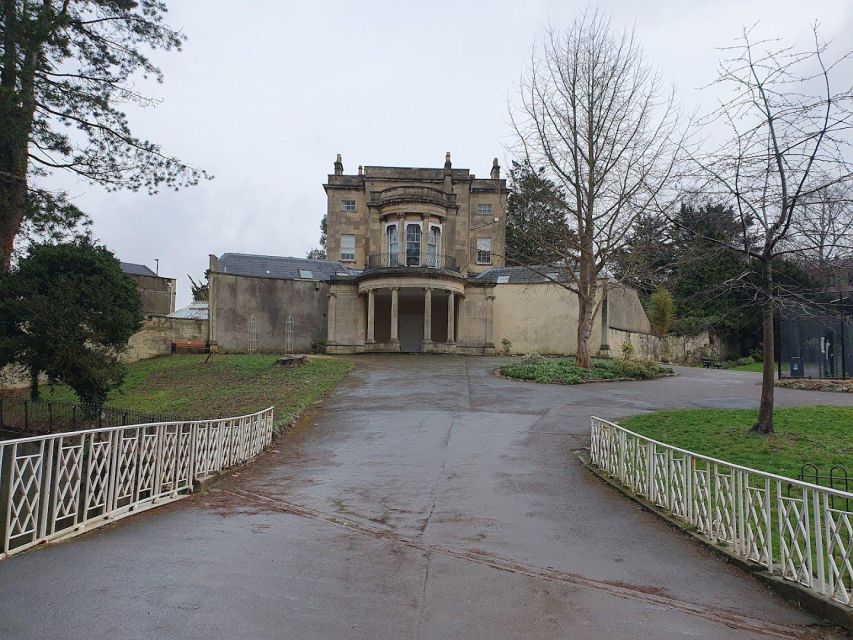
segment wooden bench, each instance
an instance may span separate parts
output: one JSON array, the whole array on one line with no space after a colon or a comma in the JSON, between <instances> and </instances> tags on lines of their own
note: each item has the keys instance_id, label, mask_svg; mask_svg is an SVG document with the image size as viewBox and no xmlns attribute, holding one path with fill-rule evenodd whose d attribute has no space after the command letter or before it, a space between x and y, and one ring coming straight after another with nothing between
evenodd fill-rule
<instances>
[{"instance_id":1,"label":"wooden bench","mask_svg":"<svg viewBox=\"0 0 853 640\"><path fill-rule=\"evenodd\" d=\"M714 368L719 369L723 366L719 361L715 361L710 358L702 357L702 364L704 368Z\"/></svg>"},{"instance_id":2,"label":"wooden bench","mask_svg":"<svg viewBox=\"0 0 853 640\"><path fill-rule=\"evenodd\" d=\"M192 340L176 340L172 342L171 350L172 354L185 353L206 353L208 350L208 346L204 341Z\"/></svg>"}]
</instances>

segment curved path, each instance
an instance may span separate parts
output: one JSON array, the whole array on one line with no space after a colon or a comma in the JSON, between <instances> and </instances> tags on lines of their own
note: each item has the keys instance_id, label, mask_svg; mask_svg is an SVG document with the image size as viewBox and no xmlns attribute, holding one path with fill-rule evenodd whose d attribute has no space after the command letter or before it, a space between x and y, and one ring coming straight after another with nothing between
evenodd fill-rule
<instances>
[{"instance_id":1,"label":"curved path","mask_svg":"<svg viewBox=\"0 0 853 640\"><path fill-rule=\"evenodd\" d=\"M491 375L497 359L430 356L360 357L355 372L323 405L256 462L209 491L65 543L0 561L0 639L151 639L476 638L836 638L814 618L789 606L751 579L614 492L580 466L571 451L588 443L588 415L616 418L669 406L752 407L759 395L757 374L682 368L680 377L652 381L564 387L507 381ZM853 405L851 396L778 390L779 405L819 403Z\"/></svg>"}]
</instances>

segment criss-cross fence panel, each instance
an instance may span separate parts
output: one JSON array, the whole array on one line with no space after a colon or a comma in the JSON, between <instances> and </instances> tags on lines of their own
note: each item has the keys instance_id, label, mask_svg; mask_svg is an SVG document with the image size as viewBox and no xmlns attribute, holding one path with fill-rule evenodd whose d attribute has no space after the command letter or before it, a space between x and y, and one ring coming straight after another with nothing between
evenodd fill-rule
<instances>
[{"instance_id":1,"label":"criss-cross fence panel","mask_svg":"<svg viewBox=\"0 0 853 640\"><path fill-rule=\"evenodd\" d=\"M853 608L853 512L845 511L853 494L744 467L691 452L656 441L599 418L592 417L590 455L592 463L634 493L667 510L675 517L692 525L712 543L724 546L733 554L764 566L771 572Z\"/></svg>"},{"instance_id":2,"label":"criss-cross fence panel","mask_svg":"<svg viewBox=\"0 0 853 640\"><path fill-rule=\"evenodd\" d=\"M97 429L0 441L0 559L40 543L76 534L129 514L176 499L190 492L194 482L254 457L271 442L273 434L273 407L250 415L204 421L166 422Z\"/></svg>"}]
</instances>

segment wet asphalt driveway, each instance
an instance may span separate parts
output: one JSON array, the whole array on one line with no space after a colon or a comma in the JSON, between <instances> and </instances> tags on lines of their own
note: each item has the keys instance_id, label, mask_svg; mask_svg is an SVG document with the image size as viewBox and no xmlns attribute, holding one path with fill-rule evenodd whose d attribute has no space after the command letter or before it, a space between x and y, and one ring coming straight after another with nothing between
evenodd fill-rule
<instances>
[{"instance_id":1,"label":"wet asphalt driveway","mask_svg":"<svg viewBox=\"0 0 853 640\"><path fill-rule=\"evenodd\" d=\"M514 382L492 376L497 359L430 356L356 357L357 368L317 412L276 442L273 450L211 490L76 539L0 562L0 639L182 639L447 638L755 638L836 637L811 616L794 609L751 579L628 501L585 471L572 452L588 444L588 415L614 418L672 406L755 406L759 391L757 374L687 369L674 379L566 387ZM779 404L853 404L850 396L779 390Z\"/></svg>"}]
</instances>

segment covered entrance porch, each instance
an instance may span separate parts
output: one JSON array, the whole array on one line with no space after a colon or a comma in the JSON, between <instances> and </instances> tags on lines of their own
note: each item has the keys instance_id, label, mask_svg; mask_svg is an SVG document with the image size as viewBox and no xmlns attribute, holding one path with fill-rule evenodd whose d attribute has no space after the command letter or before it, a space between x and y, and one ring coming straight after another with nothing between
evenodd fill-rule
<instances>
[{"instance_id":1,"label":"covered entrance porch","mask_svg":"<svg viewBox=\"0 0 853 640\"><path fill-rule=\"evenodd\" d=\"M437 285L430 286L370 286L363 289L365 321L365 352L444 352L451 353L456 351L456 336L458 332L458 308L463 296L452 287Z\"/></svg>"}]
</instances>

